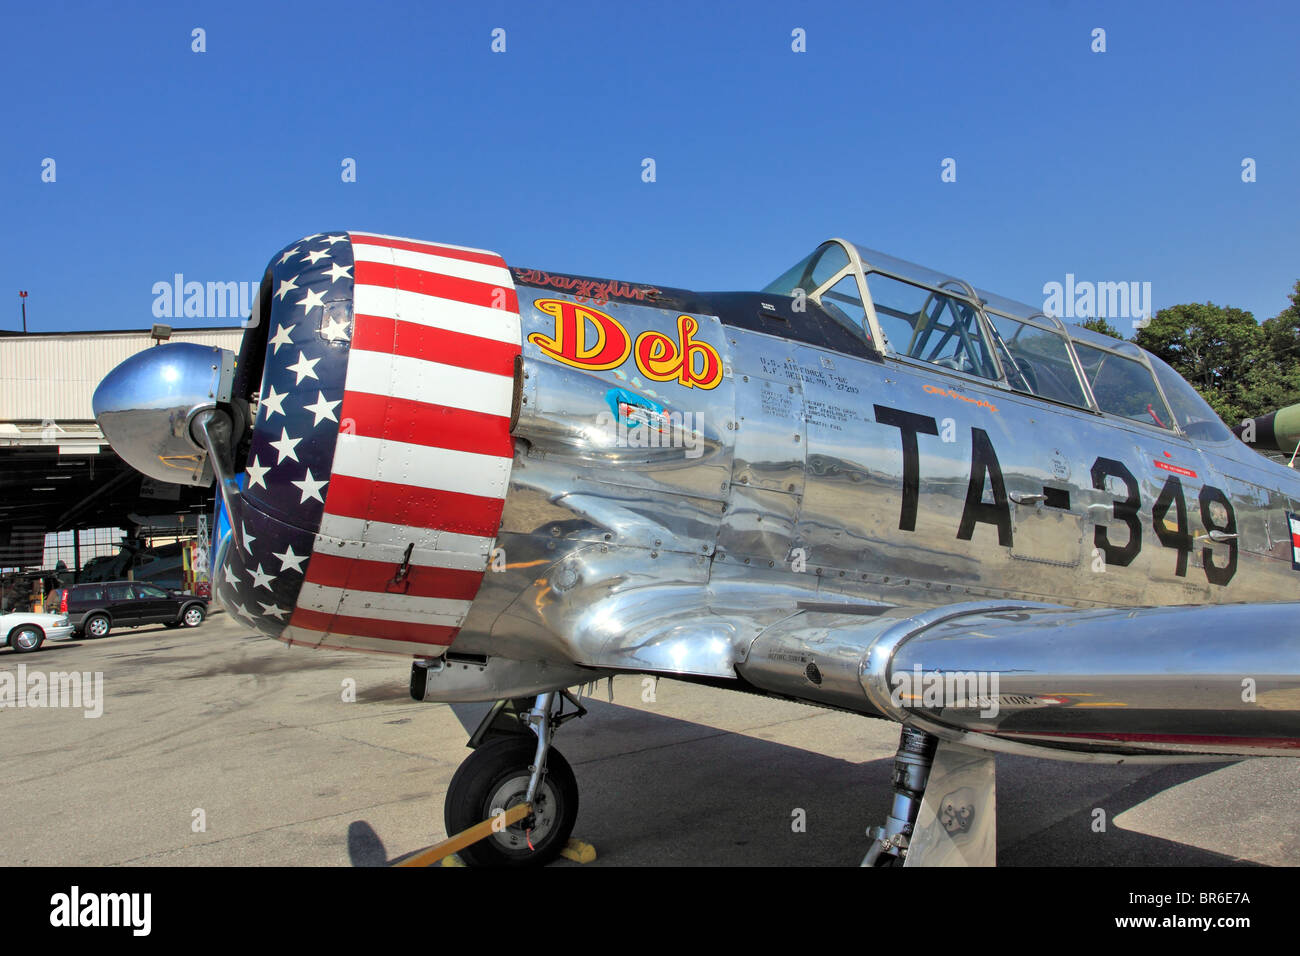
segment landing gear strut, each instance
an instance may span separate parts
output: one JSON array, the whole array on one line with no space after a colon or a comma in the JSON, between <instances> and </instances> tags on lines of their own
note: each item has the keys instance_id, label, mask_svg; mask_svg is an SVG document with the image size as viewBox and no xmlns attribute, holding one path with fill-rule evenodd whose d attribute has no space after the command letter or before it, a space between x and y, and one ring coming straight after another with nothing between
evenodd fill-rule
<instances>
[{"instance_id":1,"label":"landing gear strut","mask_svg":"<svg viewBox=\"0 0 1300 956\"><path fill-rule=\"evenodd\" d=\"M902 728L898 749L895 756L892 780L894 795L891 811L884 825L871 828L867 833L874 841L861 865L865 867L901 866L905 859L925 791L938 742L936 737L906 725Z\"/></svg>"},{"instance_id":2,"label":"landing gear strut","mask_svg":"<svg viewBox=\"0 0 1300 956\"><path fill-rule=\"evenodd\" d=\"M993 753L945 740L913 727L903 726L893 769L894 799L885 824L867 831L873 842L861 865L865 867L914 866L991 866L996 864L996 773Z\"/></svg>"},{"instance_id":3,"label":"landing gear strut","mask_svg":"<svg viewBox=\"0 0 1300 956\"><path fill-rule=\"evenodd\" d=\"M554 859L568 843L578 812L578 788L572 769L561 753L550 746L556 729L565 722L587 712L568 692L550 692L538 695L528 707L528 699L498 701L471 738L470 745L475 748L454 774L445 799L444 818L447 833L456 833L486 819L501 819L504 812L521 803L531 803L533 812L515 824L494 826L492 835L460 851L461 860L470 865L522 866L542 865ZM565 702L573 703L575 710L565 711Z\"/></svg>"}]
</instances>

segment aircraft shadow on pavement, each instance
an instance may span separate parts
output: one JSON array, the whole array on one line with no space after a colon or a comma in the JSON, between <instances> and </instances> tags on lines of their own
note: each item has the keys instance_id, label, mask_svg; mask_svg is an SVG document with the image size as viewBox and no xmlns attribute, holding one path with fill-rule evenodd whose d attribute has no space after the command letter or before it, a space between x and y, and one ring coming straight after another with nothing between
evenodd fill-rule
<instances>
[{"instance_id":1,"label":"aircraft shadow on pavement","mask_svg":"<svg viewBox=\"0 0 1300 956\"><path fill-rule=\"evenodd\" d=\"M866 828L882 821L892 798L890 758L853 762L764 739L619 705L584 699L590 717L565 725L555 743L572 765L580 788L580 808L574 836L597 847L598 861L614 865L857 865L867 848ZM1203 764L1120 768L1021 758L999 758L999 864L1004 865L1219 865L1244 863L1232 857L1109 825L1105 833L1092 832L1093 809L1102 804L1110 819L1154 795L1223 766ZM384 866L410 855L391 858L379 837L366 821L353 821L347 833L349 856L354 866ZM488 704L451 705L468 738L488 709ZM1051 801L1011 800L1005 795L1022 785L1057 794ZM1068 776L1080 793L1053 783L1054 775ZM1009 811L1017 814L1013 825L1005 819Z\"/></svg>"}]
</instances>

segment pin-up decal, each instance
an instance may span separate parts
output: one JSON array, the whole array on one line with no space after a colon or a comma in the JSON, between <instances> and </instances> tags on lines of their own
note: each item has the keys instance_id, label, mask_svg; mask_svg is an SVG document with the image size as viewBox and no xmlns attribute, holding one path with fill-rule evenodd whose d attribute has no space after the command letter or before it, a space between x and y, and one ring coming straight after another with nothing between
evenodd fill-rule
<instances>
[{"instance_id":1,"label":"pin-up decal","mask_svg":"<svg viewBox=\"0 0 1300 956\"><path fill-rule=\"evenodd\" d=\"M723 362L715 346L695 338L700 328L698 320L688 314L677 315L675 338L657 330L643 331L635 339L617 319L597 309L568 300L545 298L534 301L535 308L555 319L554 335L537 332L529 334L528 340L550 358L573 367L595 371L617 369L631 356L641 375L655 382L674 382L688 388L714 389L724 378Z\"/></svg>"},{"instance_id":2,"label":"pin-up decal","mask_svg":"<svg viewBox=\"0 0 1300 956\"><path fill-rule=\"evenodd\" d=\"M663 433L668 426L669 420L661 403L626 389L614 388L606 392L606 400L617 421L629 429L644 426Z\"/></svg>"}]
</instances>

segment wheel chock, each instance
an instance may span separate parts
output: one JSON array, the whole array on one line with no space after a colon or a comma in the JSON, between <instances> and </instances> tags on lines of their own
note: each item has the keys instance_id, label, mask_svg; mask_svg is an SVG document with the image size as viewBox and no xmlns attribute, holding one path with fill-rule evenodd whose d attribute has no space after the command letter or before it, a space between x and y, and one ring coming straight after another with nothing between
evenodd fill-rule
<instances>
[{"instance_id":1,"label":"wheel chock","mask_svg":"<svg viewBox=\"0 0 1300 956\"><path fill-rule=\"evenodd\" d=\"M394 865L402 867L428 867L461 850L521 820L531 812L531 804L521 803L514 807L466 829L442 842L419 852Z\"/></svg>"},{"instance_id":2,"label":"wheel chock","mask_svg":"<svg viewBox=\"0 0 1300 956\"><path fill-rule=\"evenodd\" d=\"M566 859L579 863L586 863L593 862L597 856L594 846L574 838L570 838L559 854Z\"/></svg>"}]
</instances>

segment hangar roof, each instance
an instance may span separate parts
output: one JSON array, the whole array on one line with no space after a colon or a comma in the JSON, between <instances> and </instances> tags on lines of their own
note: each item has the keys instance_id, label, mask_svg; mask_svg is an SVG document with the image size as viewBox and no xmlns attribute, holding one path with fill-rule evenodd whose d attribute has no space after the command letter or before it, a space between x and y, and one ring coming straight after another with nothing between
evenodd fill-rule
<instances>
[{"instance_id":1,"label":"hangar roof","mask_svg":"<svg viewBox=\"0 0 1300 956\"><path fill-rule=\"evenodd\" d=\"M2 423L93 422L91 399L97 384L111 369L130 356L154 344L148 330L20 334L0 334L0 445L7 438ZM171 341L193 342L238 351L244 329L237 327L172 330Z\"/></svg>"}]
</instances>

